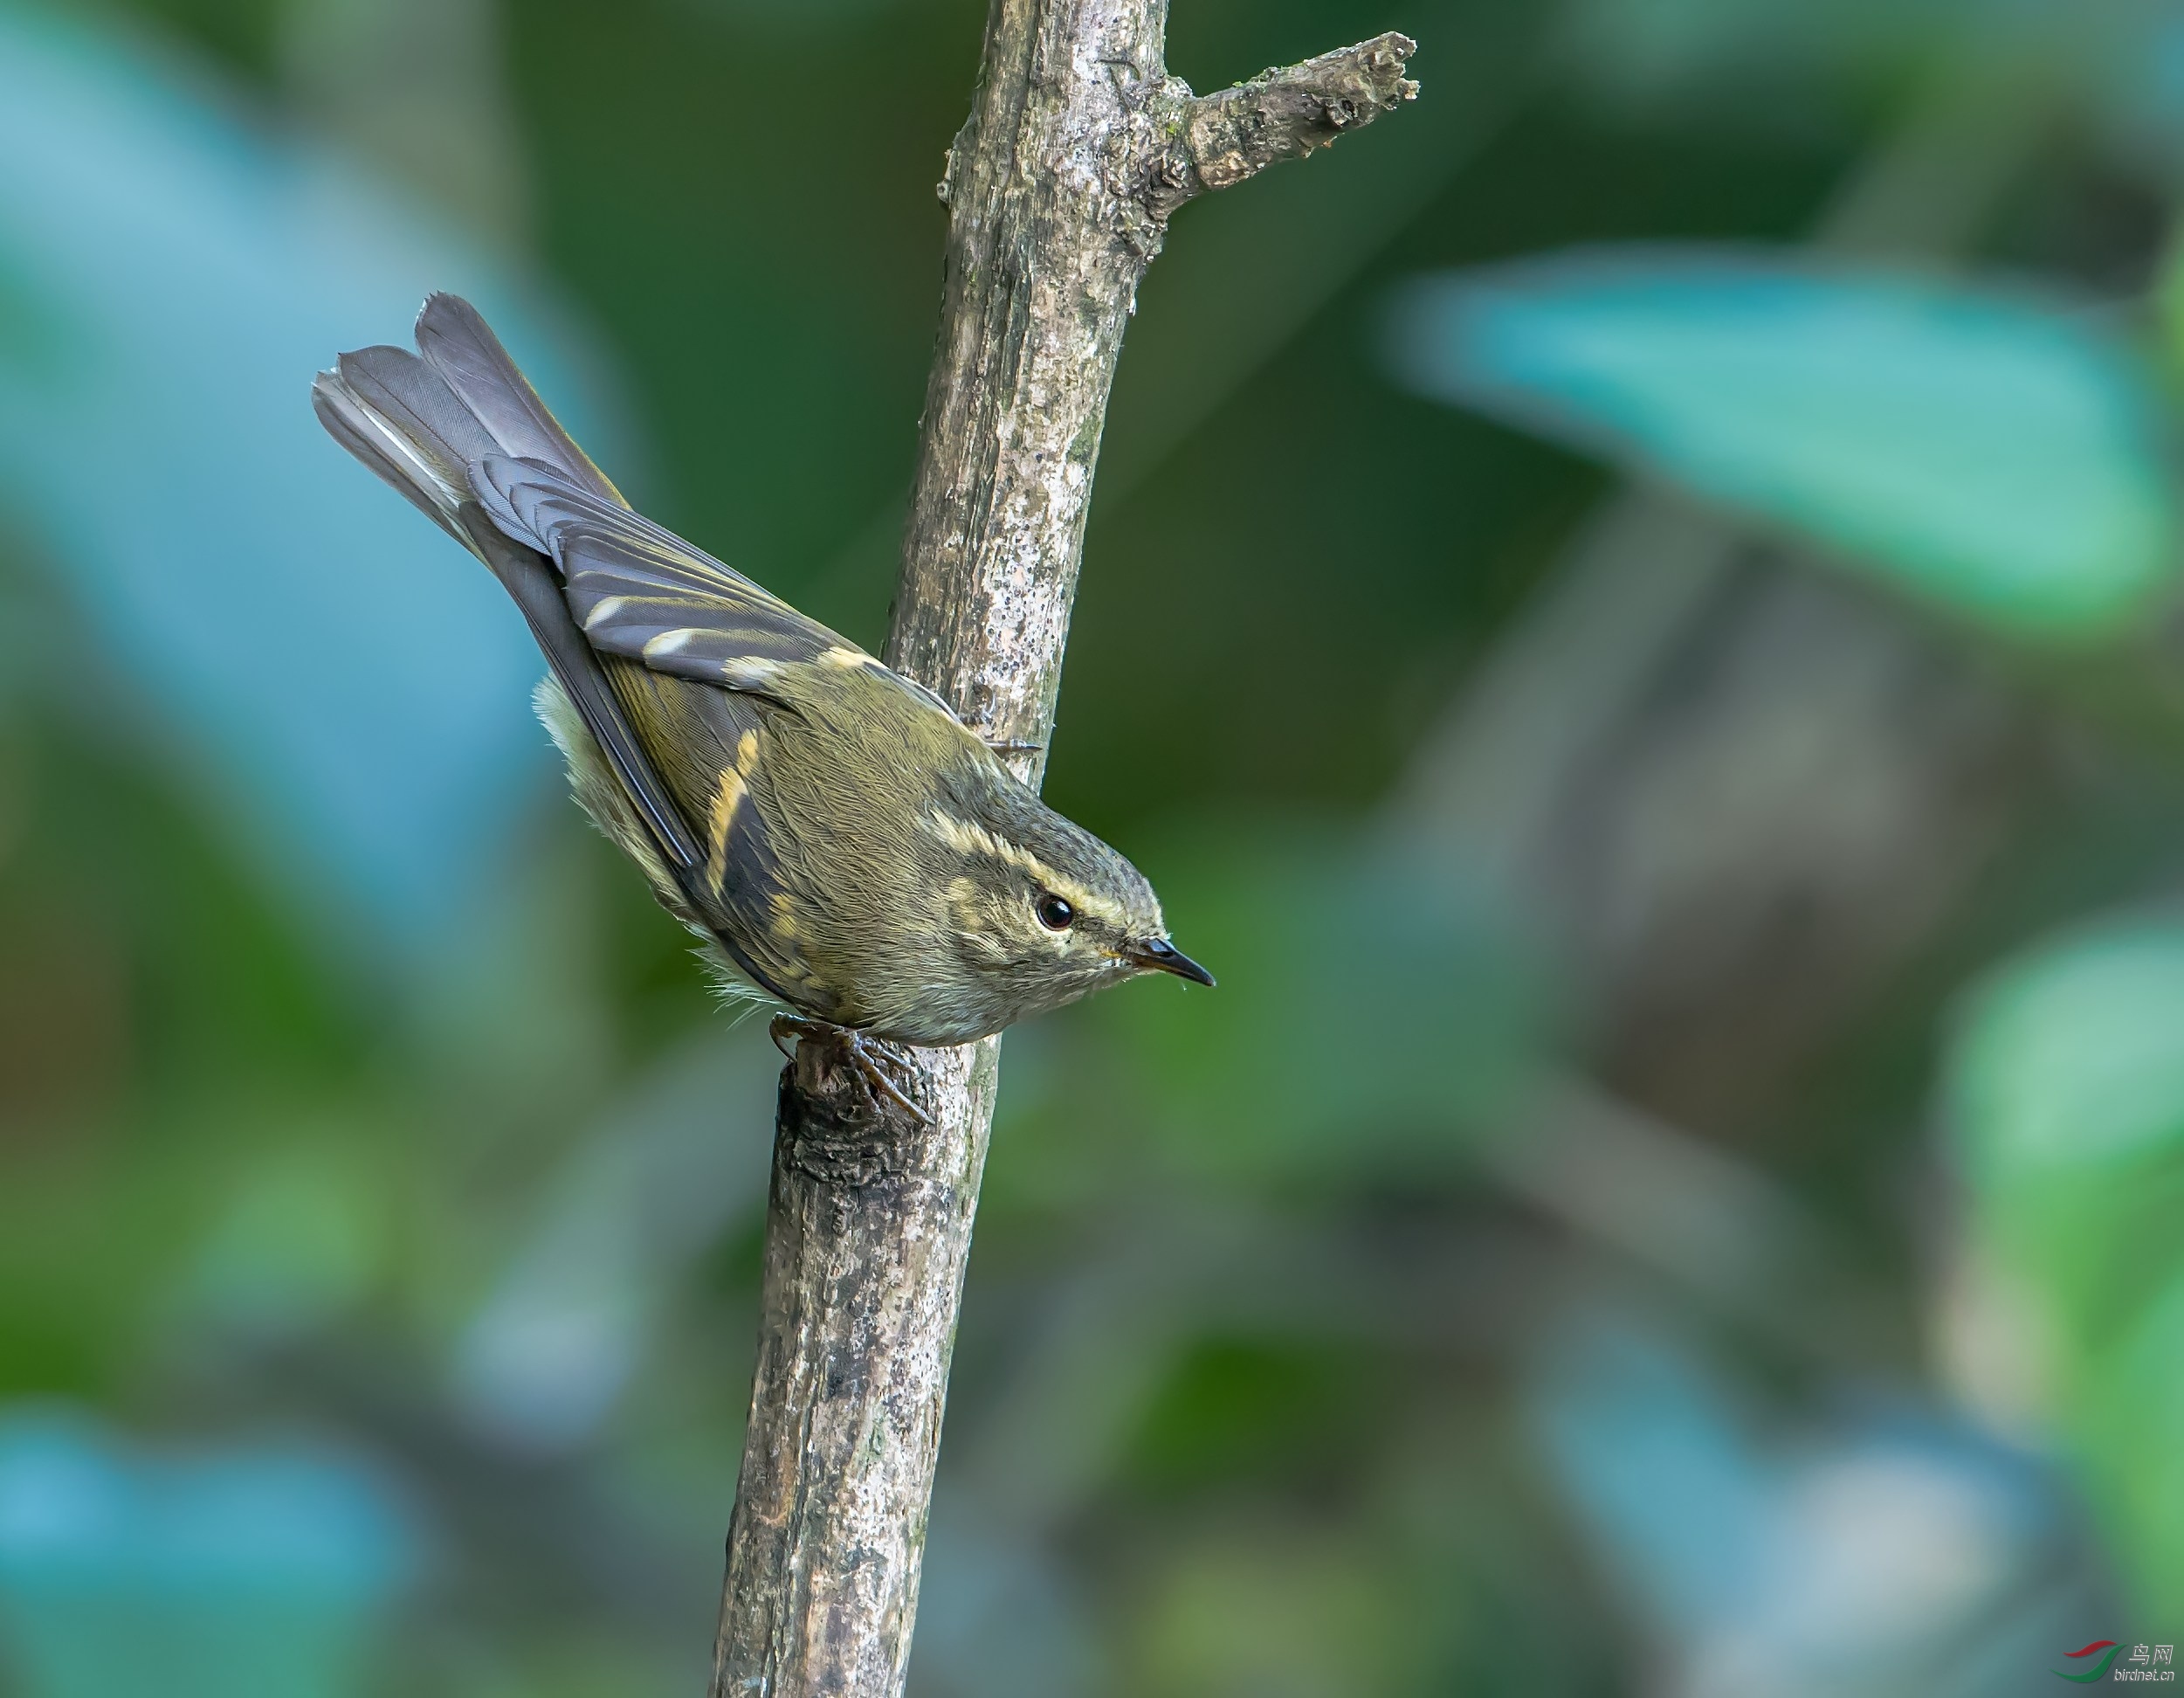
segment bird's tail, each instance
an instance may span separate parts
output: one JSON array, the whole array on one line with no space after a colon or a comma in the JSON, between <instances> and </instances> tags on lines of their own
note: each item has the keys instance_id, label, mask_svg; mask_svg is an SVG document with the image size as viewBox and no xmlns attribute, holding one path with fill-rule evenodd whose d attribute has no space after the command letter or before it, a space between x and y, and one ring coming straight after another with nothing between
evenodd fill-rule
<instances>
[{"instance_id":1,"label":"bird's tail","mask_svg":"<svg viewBox=\"0 0 2184 1698\"><path fill-rule=\"evenodd\" d=\"M313 385L313 406L324 426L345 448L475 553L479 546L460 510L479 499L472 480L481 462L491 455L539 461L619 505L621 495L559 424L475 308L458 296L437 293L427 299L416 326L419 354L387 345L342 354L334 369L320 373Z\"/></svg>"},{"instance_id":2,"label":"bird's tail","mask_svg":"<svg viewBox=\"0 0 2184 1698\"><path fill-rule=\"evenodd\" d=\"M486 464L510 459L544 467L605 500L626 507L617 490L562 430L474 308L455 295L429 296L417 322L417 353L385 345L344 354L313 382L313 408L334 438L483 562L516 601L559 684L630 804L594 815L644 864L665 898L689 902L675 869L690 869L702 859L694 838L620 706L602 661L574 622L542 537L503 528L496 517L507 507L485 477ZM632 808L643 828L624 833L620 824Z\"/></svg>"}]
</instances>

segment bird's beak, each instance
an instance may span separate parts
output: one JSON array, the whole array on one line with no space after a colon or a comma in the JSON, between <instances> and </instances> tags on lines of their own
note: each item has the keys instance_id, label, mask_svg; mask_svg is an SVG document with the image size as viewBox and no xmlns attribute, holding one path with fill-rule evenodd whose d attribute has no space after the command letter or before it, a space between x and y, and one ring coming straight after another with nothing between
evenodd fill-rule
<instances>
[{"instance_id":1,"label":"bird's beak","mask_svg":"<svg viewBox=\"0 0 2184 1698\"><path fill-rule=\"evenodd\" d=\"M1144 969L1163 971L1209 987L1216 985L1215 977L1204 968L1178 950L1164 937L1130 946L1124 953L1124 958L1133 965Z\"/></svg>"}]
</instances>

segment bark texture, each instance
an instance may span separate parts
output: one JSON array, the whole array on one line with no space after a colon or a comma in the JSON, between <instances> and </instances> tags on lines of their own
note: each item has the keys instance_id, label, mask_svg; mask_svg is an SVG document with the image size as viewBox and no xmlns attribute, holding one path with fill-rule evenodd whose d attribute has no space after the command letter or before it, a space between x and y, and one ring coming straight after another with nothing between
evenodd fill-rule
<instances>
[{"instance_id":1,"label":"bark texture","mask_svg":"<svg viewBox=\"0 0 2184 1698\"><path fill-rule=\"evenodd\" d=\"M1388 34L1201 99L1164 70L1165 0L993 0L974 110L949 153L940 194L951 211L942 319L886 660L947 698L1034 783L1044 772L1102 424L1126 321L1173 211L1200 192L1237 183L1279 158L1301 156L1416 94L1402 72L1414 44ZM807 1040L783 1076L768 1219L758 1362L716 1650L713 1698L892 1697L904 1680L954 1327L997 1079L998 1039L962 1049L913 1053L909 1086L931 1122L877 1105L835 1048Z\"/></svg>"}]
</instances>

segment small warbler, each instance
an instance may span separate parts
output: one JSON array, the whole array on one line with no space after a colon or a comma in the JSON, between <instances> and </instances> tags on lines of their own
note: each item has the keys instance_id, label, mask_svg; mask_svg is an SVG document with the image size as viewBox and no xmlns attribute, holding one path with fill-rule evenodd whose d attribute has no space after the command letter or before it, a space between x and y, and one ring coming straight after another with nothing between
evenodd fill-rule
<instances>
[{"instance_id":1,"label":"small warbler","mask_svg":"<svg viewBox=\"0 0 2184 1698\"><path fill-rule=\"evenodd\" d=\"M840 1032L874 1088L907 1103L872 1063L865 1041L961 1045L1130 977L1154 970L1211 985L1211 976L1172 945L1151 885L1124 857L1044 804L939 698L710 556L636 514L556 422L476 310L457 296L434 294L416 321L417 354L385 345L345 354L314 382L313 407L333 437L486 564L521 609L549 666L536 707L567 760L575 796L601 829L640 866L662 904L700 938L727 989L789 1010L775 1035Z\"/></svg>"}]
</instances>

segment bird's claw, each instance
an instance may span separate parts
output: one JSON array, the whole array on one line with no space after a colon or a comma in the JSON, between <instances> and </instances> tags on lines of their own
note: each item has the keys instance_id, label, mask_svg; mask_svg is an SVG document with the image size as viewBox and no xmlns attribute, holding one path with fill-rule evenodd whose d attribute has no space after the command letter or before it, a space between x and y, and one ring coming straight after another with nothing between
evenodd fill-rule
<instances>
[{"instance_id":1,"label":"bird's claw","mask_svg":"<svg viewBox=\"0 0 2184 1698\"><path fill-rule=\"evenodd\" d=\"M837 1043L851 1062L877 1105L882 1100L892 1102L925 1127L934 1124L933 1116L903 1090L881 1065L883 1060L907 1071L908 1059L895 1046L852 1029L786 1013L776 1015L769 1024L769 1038L786 1057L794 1060L796 1044L807 1039ZM784 1045L784 1038L796 1041Z\"/></svg>"},{"instance_id":2,"label":"bird's claw","mask_svg":"<svg viewBox=\"0 0 2184 1698\"><path fill-rule=\"evenodd\" d=\"M1044 741L1031 741L1000 737L993 735L989 727L972 726L973 732L987 748L996 754L1004 756L1042 752L1046 747Z\"/></svg>"}]
</instances>

